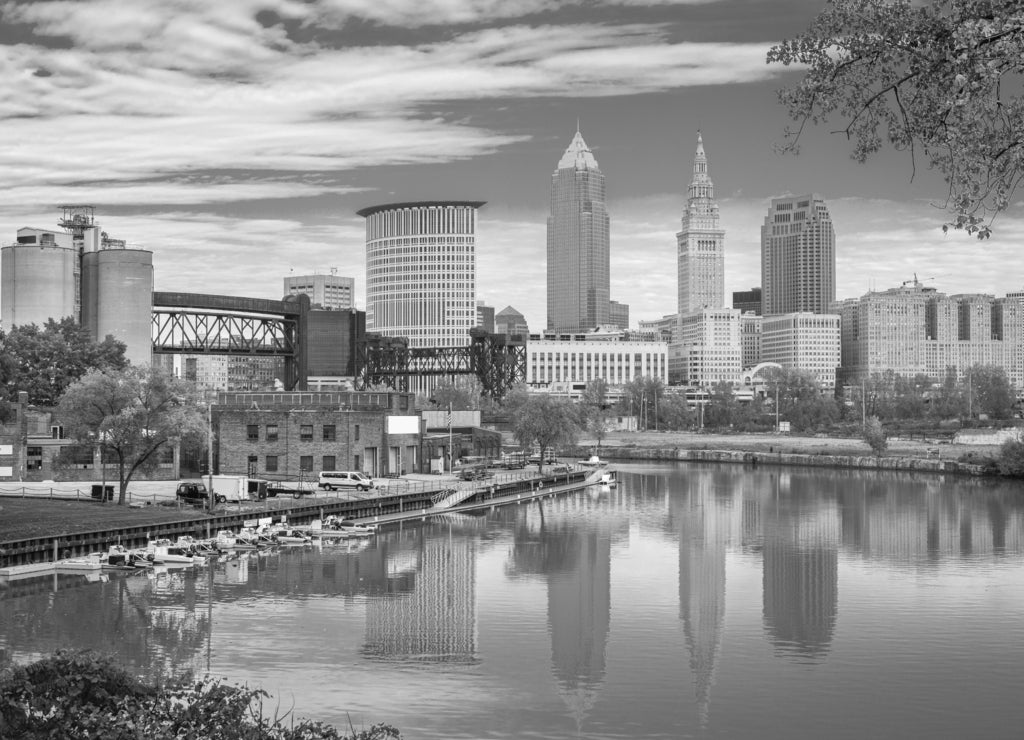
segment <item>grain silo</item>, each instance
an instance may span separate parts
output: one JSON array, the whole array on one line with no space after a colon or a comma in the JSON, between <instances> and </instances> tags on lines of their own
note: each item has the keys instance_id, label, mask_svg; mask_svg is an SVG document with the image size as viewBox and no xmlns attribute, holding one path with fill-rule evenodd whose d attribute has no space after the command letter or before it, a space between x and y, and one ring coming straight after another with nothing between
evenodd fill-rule
<instances>
[{"instance_id":1,"label":"grain silo","mask_svg":"<svg viewBox=\"0 0 1024 740\"><path fill-rule=\"evenodd\" d=\"M4 246L0 251L0 324L5 332L17 325L35 324L41 327L51 318L58 321L68 316L79 320L78 288L79 264L79 252L71 234L32 228L18 229L16 243Z\"/></svg>"},{"instance_id":2,"label":"grain silo","mask_svg":"<svg viewBox=\"0 0 1024 740\"><path fill-rule=\"evenodd\" d=\"M109 335L126 344L126 356L133 365L149 365L152 360L152 310L153 274L152 251L124 248L124 242L104 238L100 251L84 253L82 261L82 323L97 342Z\"/></svg>"}]
</instances>

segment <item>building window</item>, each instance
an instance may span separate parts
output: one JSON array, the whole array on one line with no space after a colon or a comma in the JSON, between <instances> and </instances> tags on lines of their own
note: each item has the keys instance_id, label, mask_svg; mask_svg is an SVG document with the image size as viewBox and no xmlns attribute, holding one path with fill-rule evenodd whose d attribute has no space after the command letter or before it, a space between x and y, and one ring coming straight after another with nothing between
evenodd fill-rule
<instances>
[{"instance_id":1,"label":"building window","mask_svg":"<svg viewBox=\"0 0 1024 740\"><path fill-rule=\"evenodd\" d=\"M274 473L278 471L278 455L266 455L265 468L266 472L270 473Z\"/></svg>"},{"instance_id":2,"label":"building window","mask_svg":"<svg viewBox=\"0 0 1024 740\"><path fill-rule=\"evenodd\" d=\"M313 425L309 424L300 425L300 441L313 441Z\"/></svg>"},{"instance_id":3,"label":"building window","mask_svg":"<svg viewBox=\"0 0 1024 740\"><path fill-rule=\"evenodd\" d=\"M332 455L325 455L322 459L322 470L330 471L335 470L336 466L336 457Z\"/></svg>"},{"instance_id":4,"label":"building window","mask_svg":"<svg viewBox=\"0 0 1024 740\"><path fill-rule=\"evenodd\" d=\"M259 425L255 424L250 424L246 426L247 436L247 441L259 441Z\"/></svg>"},{"instance_id":5,"label":"building window","mask_svg":"<svg viewBox=\"0 0 1024 740\"><path fill-rule=\"evenodd\" d=\"M255 455L249 455L247 459L247 475L251 477L256 476L258 469L258 457Z\"/></svg>"},{"instance_id":6,"label":"building window","mask_svg":"<svg viewBox=\"0 0 1024 740\"><path fill-rule=\"evenodd\" d=\"M336 441L336 429L335 425L331 424L332 425L325 424L323 427L323 441ZM332 468L325 468L328 469L334 469Z\"/></svg>"},{"instance_id":7,"label":"building window","mask_svg":"<svg viewBox=\"0 0 1024 740\"><path fill-rule=\"evenodd\" d=\"M278 441L278 424L268 424L266 428L266 442L274 442Z\"/></svg>"},{"instance_id":8,"label":"building window","mask_svg":"<svg viewBox=\"0 0 1024 740\"><path fill-rule=\"evenodd\" d=\"M354 469L358 471L361 470L361 457L359 454L355 454L354 457L354 464L353 462Z\"/></svg>"},{"instance_id":9,"label":"building window","mask_svg":"<svg viewBox=\"0 0 1024 740\"><path fill-rule=\"evenodd\" d=\"M42 467L42 459L43 451L41 446L28 446L26 452L27 456L26 463L26 470L40 470Z\"/></svg>"},{"instance_id":10,"label":"building window","mask_svg":"<svg viewBox=\"0 0 1024 740\"><path fill-rule=\"evenodd\" d=\"M313 456L309 455L308 456L304 455L305 456L300 456L299 462L299 466L300 472L313 472Z\"/></svg>"},{"instance_id":11,"label":"building window","mask_svg":"<svg viewBox=\"0 0 1024 740\"><path fill-rule=\"evenodd\" d=\"M357 441L360 439L360 426L361 425L358 424L354 425L354 440Z\"/></svg>"}]
</instances>

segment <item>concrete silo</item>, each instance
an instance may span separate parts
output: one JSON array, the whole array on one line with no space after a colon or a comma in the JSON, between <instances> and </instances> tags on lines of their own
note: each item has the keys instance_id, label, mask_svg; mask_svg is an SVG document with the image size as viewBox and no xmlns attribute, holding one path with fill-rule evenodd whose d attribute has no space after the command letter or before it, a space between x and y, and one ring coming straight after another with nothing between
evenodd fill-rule
<instances>
[{"instance_id":1,"label":"concrete silo","mask_svg":"<svg viewBox=\"0 0 1024 740\"><path fill-rule=\"evenodd\" d=\"M152 362L152 296L154 279L152 253L147 250L120 248L110 248L84 254L82 260L82 324L98 342L109 335L126 344L126 356L133 365L146 365Z\"/></svg>"},{"instance_id":2,"label":"concrete silo","mask_svg":"<svg viewBox=\"0 0 1024 740\"><path fill-rule=\"evenodd\" d=\"M79 253L70 234L31 228L18 229L16 243L4 246L0 250L0 324L5 332L13 326L33 323L41 327L51 318L57 321L67 317L79 318L79 295L78 291Z\"/></svg>"}]
</instances>

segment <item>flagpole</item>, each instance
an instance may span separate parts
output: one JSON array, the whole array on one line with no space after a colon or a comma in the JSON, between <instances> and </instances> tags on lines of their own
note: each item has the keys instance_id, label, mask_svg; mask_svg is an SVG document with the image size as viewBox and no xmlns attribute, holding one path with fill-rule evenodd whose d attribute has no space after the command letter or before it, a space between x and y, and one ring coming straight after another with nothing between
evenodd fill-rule
<instances>
[{"instance_id":1,"label":"flagpole","mask_svg":"<svg viewBox=\"0 0 1024 740\"><path fill-rule=\"evenodd\" d=\"M452 439L452 404L449 403L447 416L448 436L448 446L449 468L449 472L453 472L453 462Z\"/></svg>"}]
</instances>

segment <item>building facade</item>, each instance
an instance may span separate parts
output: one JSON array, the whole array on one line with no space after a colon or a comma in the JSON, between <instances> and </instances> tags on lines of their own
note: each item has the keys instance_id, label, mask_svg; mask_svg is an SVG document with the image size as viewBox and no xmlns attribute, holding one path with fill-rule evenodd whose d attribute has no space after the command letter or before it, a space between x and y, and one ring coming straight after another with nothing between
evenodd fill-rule
<instances>
[{"instance_id":1,"label":"building facade","mask_svg":"<svg viewBox=\"0 0 1024 740\"><path fill-rule=\"evenodd\" d=\"M652 377L668 383L668 365L667 346L665 342L628 339L620 332L557 334L555 335L531 335L527 343L526 352L527 362L526 383L535 388L551 388L560 385L568 390L579 390L592 380L601 379L611 386L620 386L642 377Z\"/></svg>"},{"instance_id":2,"label":"building facade","mask_svg":"<svg viewBox=\"0 0 1024 740\"><path fill-rule=\"evenodd\" d=\"M482 301L478 301L476 312L476 326L481 327L488 333L495 333L495 311L493 306L489 306Z\"/></svg>"},{"instance_id":3,"label":"building facade","mask_svg":"<svg viewBox=\"0 0 1024 740\"><path fill-rule=\"evenodd\" d=\"M680 316L706 308L720 308L724 306L724 232L720 225L719 210L714 198L714 187L708 171L708 164L701 136L698 132L698 141L693 163L693 176L688 189L687 204L681 220L681 230L677 235L678 283L678 312Z\"/></svg>"},{"instance_id":4,"label":"building facade","mask_svg":"<svg viewBox=\"0 0 1024 740\"><path fill-rule=\"evenodd\" d=\"M889 370L907 377L923 373L938 382L951 367L961 377L971 365L980 364L1003 367L1014 387L1024 388L1024 305L1015 297L997 298L981 294L946 295L916 283L866 295L858 299L848 299L838 303L836 308L842 317L841 348L841 383L857 384L874 374Z\"/></svg>"},{"instance_id":5,"label":"building facade","mask_svg":"<svg viewBox=\"0 0 1024 740\"><path fill-rule=\"evenodd\" d=\"M337 275L333 269L330 274L319 274L296 276L288 276L283 279L283 285L284 295L306 294L310 298L311 306L316 309L333 310L347 310L355 308L355 278Z\"/></svg>"},{"instance_id":6,"label":"building facade","mask_svg":"<svg viewBox=\"0 0 1024 740\"><path fill-rule=\"evenodd\" d=\"M612 300L609 303L609 325L614 326L625 331L629 329L629 305Z\"/></svg>"},{"instance_id":7,"label":"building facade","mask_svg":"<svg viewBox=\"0 0 1024 740\"><path fill-rule=\"evenodd\" d=\"M609 218L606 207L605 177L578 130L552 174L550 197L550 214L547 221L547 329L558 332L577 332L595 328L609 323L610 278L609 248Z\"/></svg>"},{"instance_id":8,"label":"building facade","mask_svg":"<svg viewBox=\"0 0 1024 740\"><path fill-rule=\"evenodd\" d=\"M841 362L840 341L840 316L836 314L815 314L806 312L763 317L761 341L761 362L775 363L783 367L807 371L814 374L823 391L835 391L837 372Z\"/></svg>"},{"instance_id":9,"label":"building facade","mask_svg":"<svg viewBox=\"0 0 1024 740\"><path fill-rule=\"evenodd\" d=\"M469 331L476 323L476 233L477 211L485 203L478 201L431 201L373 206L357 212L366 219L367 285L366 330L386 335L408 337L410 348L467 346L470 342Z\"/></svg>"},{"instance_id":10,"label":"building facade","mask_svg":"<svg viewBox=\"0 0 1024 740\"><path fill-rule=\"evenodd\" d=\"M415 407L415 395L410 393L339 392L283 393L221 393L212 410L216 444L216 471L221 474L238 474L285 481L313 481L321 470L358 470L375 477L406 472L424 472L421 456L422 421Z\"/></svg>"},{"instance_id":11,"label":"building facade","mask_svg":"<svg viewBox=\"0 0 1024 740\"><path fill-rule=\"evenodd\" d=\"M741 329L742 365L743 369L753 368L762 361L762 340L763 316L748 311L741 314L740 319Z\"/></svg>"},{"instance_id":12,"label":"building facade","mask_svg":"<svg viewBox=\"0 0 1024 740\"><path fill-rule=\"evenodd\" d=\"M640 332L653 332L660 341L671 342L678 328L678 314L672 314L666 315L658 319L648 320L639 320L638 327Z\"/></svg>"},{"instance_id":13,"label":"building facade","mask_svg":"<svg viewBox=\"0 0 1024 740\"><path fill-rule=\"evenodd\" d=\"M742 350L740 312L730 308L716 308L692 312L681 317L679 324L679 339L672 344L672 383L694 386L709 386L719 382L738 383L742 369Z\"/></svg>"},{"instance_id":14,"label":"building facade","mask_svg":"<svg viewBox=\"0 0 1024 740\"><path fill-rule=\"evenodd\" d=\"M765 316L799 312L827 313L835 300L836 273L835 234L830 215L824 200L816 194L772 199L770 208L761 229L763 312Z\"/></svg>"}]
</instances>

